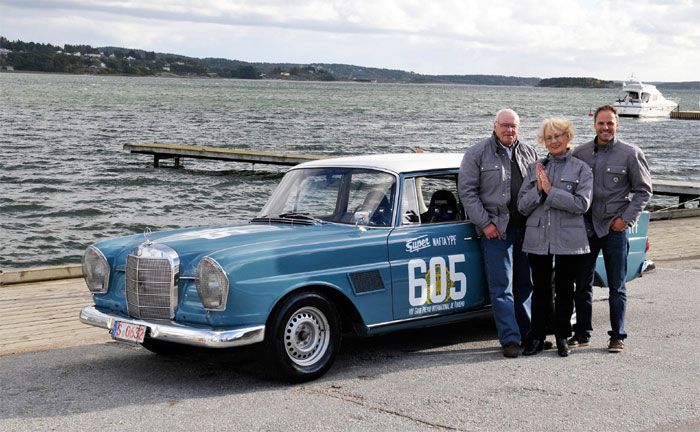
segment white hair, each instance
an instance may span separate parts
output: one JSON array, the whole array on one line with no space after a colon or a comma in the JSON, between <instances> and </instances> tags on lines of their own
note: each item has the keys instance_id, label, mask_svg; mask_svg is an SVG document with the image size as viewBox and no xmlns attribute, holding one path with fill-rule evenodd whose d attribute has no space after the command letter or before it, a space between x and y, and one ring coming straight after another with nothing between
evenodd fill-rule
<instances>
[{"instance_id":1,"label":"white hair","mask_svg":"<svg viewBox=\"0 0 700 432\"><path fill-rule=\"evenodd\" d=\"M515 118L517 123L519 124L520 122L519 115L513 110L509 108L501 108L496 114L494 118L494 124L498 123L498 119L501 114L506 112L512 114Z\"/></svg>"}]
</instances>

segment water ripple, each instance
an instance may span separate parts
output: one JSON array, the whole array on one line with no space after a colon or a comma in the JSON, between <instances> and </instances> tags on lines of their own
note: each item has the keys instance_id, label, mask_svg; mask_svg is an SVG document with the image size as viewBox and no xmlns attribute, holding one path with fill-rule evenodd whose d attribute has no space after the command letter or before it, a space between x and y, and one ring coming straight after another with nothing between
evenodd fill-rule
<instances>
[{"instance_id":1,"label":"water ripple","mask_svg":"<svg viewBox=\"0 0 700 432\"><path fill-rule=\"evenodd\" d=\"M12 101L12 109L0 107L0 188L0 231L1 235L0 268L78 263L85 247L96 240L160 229L216 224L243 223L255 216L286 169L282 167L185 159L183 169L153 168L151 156L130 154L122 150L125 143L155 142L288 152L340 155L411 151L417 146L433 152L463 152L466 147L489 134L493 114L502 106L512 106L521 113L521 139L534 143L538 123L548 115L562 115L572 119L576 130L576 145L592 138L593 130L587 110L615 99L617 90L544 89L513 87L316 83L228 80L182 80L37 74L0 74L3 101ZM700 145L696 138L697 123L668 120L646 121L622 119L619 135L645 149L654 178L700 181ZM697 106L700 91L666 95Z\"/></svg>"}]
</instances>

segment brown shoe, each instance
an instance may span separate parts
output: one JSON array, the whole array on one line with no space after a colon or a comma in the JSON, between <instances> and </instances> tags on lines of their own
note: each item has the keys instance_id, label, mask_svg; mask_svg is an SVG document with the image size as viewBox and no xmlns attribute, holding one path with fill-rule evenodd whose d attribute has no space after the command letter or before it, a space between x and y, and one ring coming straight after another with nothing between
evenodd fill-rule
<instances>
[{"instance_id":1,"label":"brown shoe","mask_svg":"<svg viewBox=\"0 0 700 432\"><path fill-rule=\"evenodd\" d=\"M520 346L518 343L512 342L508 342L503 348L503 354L505 357L512 358L516 358L519 356L520 352Z\"/></svg>"},{"instance_id":2,"label":"brown shoe","mask_svg":"<svg viewBox=\"0 0 700 432\"><path fill-rule=\"evenodd\" d=\"M608 347L608 351L612 353L618 353L623 351L624 349L624 343L622 340L616 339L610 339L610 341Z\"/></svg>"},{"instance_id":3,"label":"brown shoe","mask_svg":"<svg viewBox=\"0 0 700 432\"><path fill-rule=\"evenodd\" d=\"M568 339L567 343L570 348L583 347L589 346L590 344L590 338L585 336L578 335L574 335L574 336L569 339Z\"/></svg>"}]
</instances>

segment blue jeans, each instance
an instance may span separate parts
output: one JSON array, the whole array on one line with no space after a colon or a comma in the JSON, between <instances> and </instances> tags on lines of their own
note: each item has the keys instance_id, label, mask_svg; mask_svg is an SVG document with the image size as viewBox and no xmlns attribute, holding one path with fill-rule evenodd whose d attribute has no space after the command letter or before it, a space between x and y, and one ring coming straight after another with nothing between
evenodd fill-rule
<instances>
[{"instance_id":1,"label":"blue jeans","mask_svg":"<svg viewBox=\"0 0 700 432\"><path fill-rule=\"evenodd\" d=\"M485 273L500 343L504 346L511 342L520 343L530 337L531 321L530 301L532 292L532 285L529 265L526 254L522 252L522 231L516 228L509 227L506 231L504 238L491 240L481 236L480 243L484 259Z\"/></svg>"},{"instance_id":2,"label":"blue jeans","mask_svg":"<svg viewBox=\"0 0 700 432\"><path fill-rule=\"evenodd\" d=\"M625 280L627 273L627 260L629 249L629 243L627 230L620 232L611 230L606 236L599 238L594 234L589 240L591 252L583 258L585 269L581 273L581 277L577 279L575 295L575 304L577 321L574 330L575 334L583 336L590 337L592 330L592 290L597 256L602 249L609 289L609 304L611 329L607 334L613 339L624 340L627 336L624 326L627 300Z\"/></svg>"}]
</instances>

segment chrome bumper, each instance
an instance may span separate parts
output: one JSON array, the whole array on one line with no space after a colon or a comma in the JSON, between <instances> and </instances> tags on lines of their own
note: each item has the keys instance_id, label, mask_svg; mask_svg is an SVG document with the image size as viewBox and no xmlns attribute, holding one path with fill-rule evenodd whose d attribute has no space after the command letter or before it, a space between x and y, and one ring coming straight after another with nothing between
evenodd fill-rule
<instances>
[{"instance_id":1,"label":"chrome bumper","mask_svg":"<svg viewBox=\"0 0 700 432\"><path fill-rule=\"evenodd\" d=\"M650 260L645 260L642 264L641 268L640 275L643 275L654 271L656 267L654 262Z\"/></svg>"},{"instance_id":2,"label":"chrome bumper","mask_svg":"<svg viewBox=\"0 0 700 432\"><path fill-rule=\"evenodd\" d=\"M181 344L214 348L224 348L248 345L263 341L265 325L229 330L216 330L187 327L170 321L156 322L130 318L104 313L98 310L93 306L85 306L80 313L80 319L82 323L107 329L111 331L116 321L120 321L149 327L148 336L154 339Z\"/></svg>"}]
</instances>

